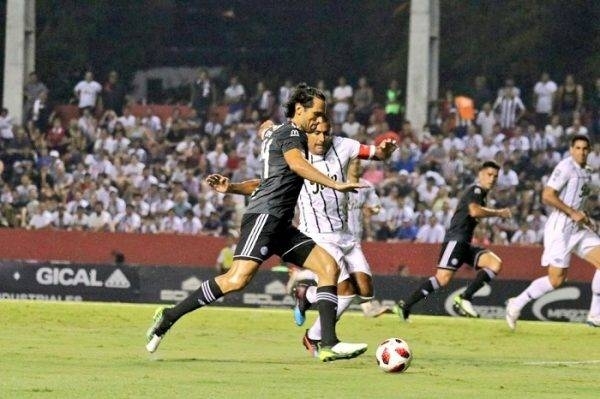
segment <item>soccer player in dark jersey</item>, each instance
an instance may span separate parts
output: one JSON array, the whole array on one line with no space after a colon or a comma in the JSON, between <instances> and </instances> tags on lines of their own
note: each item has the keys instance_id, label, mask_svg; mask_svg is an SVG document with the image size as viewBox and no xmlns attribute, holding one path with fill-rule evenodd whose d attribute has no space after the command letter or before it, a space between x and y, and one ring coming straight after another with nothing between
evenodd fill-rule
<instances>
[{"instance_id":1,"label":"soccer player in dark jersey","mask_svg":"<svg viewBox=\"0 0 600 399\"><path fill-rule=\"evenodd\" d=\"M156 309L154 321L147 333L147 349L150 353L155 351L166 333L179 318L190 312L214 302L226 294L243 289L251 280L261 264L273 254L279 255L283 260L302 266L315 272L319 279L317 305L323 328L322 345L318 355L321 362L355 357L365 352L368 345L339 342L336 333L337 283L339 268L334 259L311 239L293 226L292 221L298 197L305 179L339 191L346 192L361 188L361 184L335 181L317 170L307 160L307 132L313 132L326 110L325 95L319 90L301 83L293 93L286 107L286 114L291 120L263 138L263 175L260 184L252 193L241 224L240 238L235 251L233 264L227 272L202 283L200 288L174 307ZM237 187L242 194L246 191L243 187Z\"/></svg>"},{"instance_id":2,"label":"soccer player in dark jersey","mask_svg":"<svg viewBox=\"0 0 600 399\"><path fill-rule=\"evenodd\" d=\"M512 216L510 209L506 208L498 209L486 207L486 197L488 193L496 184L500 167L495 162L487 161L482 164L479 170L477 182L466 189L460 199L441 248L436 275L431 277L420 285L407 300L399 302L397 308L399 314L404 320L408 320L412 306L433 292L448 284L457 270L465 263L478 270L475 278L468 286L464 292L454 298L454 307L461 315L469 317L480 317L471 304L472 296L487 282L491 281L501 270L502 262L498 256L490 250L471 245L473 234L479 218L494 217L508 218Z\"/></svg>"}]
</instances>

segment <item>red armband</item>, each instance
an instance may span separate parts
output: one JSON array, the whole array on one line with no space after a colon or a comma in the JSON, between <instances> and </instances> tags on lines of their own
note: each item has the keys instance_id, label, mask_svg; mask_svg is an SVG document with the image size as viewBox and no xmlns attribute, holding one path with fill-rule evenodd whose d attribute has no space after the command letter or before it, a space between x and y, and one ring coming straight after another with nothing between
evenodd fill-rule
<instances>
[{"instance_id":1,"label":"red armband","mask_svg":"<svg viewBox=\"0 0 600 399\"><path fill-rule=\"evenodd\" d=\"M367 145L361 144L359 149L358 156L359 159L372 159L375 155L376 151L376 147L373 145Z\"/></svg>"}]
</instances>

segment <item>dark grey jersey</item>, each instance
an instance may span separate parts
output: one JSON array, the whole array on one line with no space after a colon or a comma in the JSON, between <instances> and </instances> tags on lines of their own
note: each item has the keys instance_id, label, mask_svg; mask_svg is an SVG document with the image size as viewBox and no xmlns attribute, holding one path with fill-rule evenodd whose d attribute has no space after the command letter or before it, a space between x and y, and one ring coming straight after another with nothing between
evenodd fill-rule
<instances>
[{"instance_id":1,"label":"dark grey jersey","mask_svg":"<svg viewBox=\"0 0 600 399\"><path fill-rule=\"evenodd\" d=\"M308 153L307 134L291 123L287 123L267 130L263 138L261 153L263 160L263 168L261 182L250 198L246 213L256 213L269 214L279 218L293 219L296 204L300 191L303 185L304 179L292 171L284 158L284 153L295 148L300 149L306 158Z\"/></svg>"},{"instance_id":2,"label":"dark grey jersey","mask_svg":"<svg viewBox=\"0 0 600 399\"><path fill-rule=\"evenodd\" d=\"M478 220L469 215L469 204L474 203L484 206L486 205L486 201L487 191L475 184L468 187L462 194L454 214L451 220L450 226L445 235L444 242L455 241L465 241L469 243L472 241L474 230L478 222Z\"/></svg>"}]
</instances>

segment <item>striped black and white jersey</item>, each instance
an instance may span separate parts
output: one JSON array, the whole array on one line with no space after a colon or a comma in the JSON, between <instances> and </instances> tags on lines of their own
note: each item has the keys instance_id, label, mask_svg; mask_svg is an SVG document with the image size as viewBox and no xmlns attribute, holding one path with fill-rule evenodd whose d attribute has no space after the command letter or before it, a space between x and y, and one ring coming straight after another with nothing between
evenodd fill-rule
<instances>
[{"instance_id":1,"label":"striped black and white jersey","mask_svg":"<svg viewBox=\"0 0 600 399\"><path fill-rule=\"evenodd\" d=\"M562 202L576 210L583 210L587 198L591 190L591 170L588 166L582 167L575 162L572 157L569 156L558 163L550 176L546 185L551 188L557 191L558 195ZM555 208L554 208L550 214L546 223L547 230L562 232L567 228L573 227L575 223L569 216Z\"/></svg>"},{"instance_id":2,"label":"striped black and white jersey","mask_svg":"<svg viewBox=\"0 0 600 399\"><path fill-rule=\"evenodd\" d=\"M348 194L337 191L306 180L303 184L298 201L298 206L300 211L299 224L299 229L307 235L324 233L341 232L347 231ZM331 146L323 156L308 153L308 160L314 167L336 181L346 181L349 162L359 155L360 143L356 140L335 136L332 140Z\"/></svg>"},{"instance_id":3,"label":"striped black and white jersey","mask_svg":"<svg viewBox=\"0 0 600 399\"><path fill-rule=\"evenodd\" d=\"M263 163L262 178L260 183L256 190L251 194L246 213L269 214L279 218L292 220L299 193L303 186L304 179L291 170L284 157L284 153L295 148L301 150L307 157L308 149L306 133L291 122L268 129L265 133L262 141L261 154Z\"/></svg>"},{"instance_id":4,"label":"striped black and white jersey","mask_svg":"<svg viewBox=\"0 0 600 399\"><path fill-rule=\"evenodd\" d=\"M380 207L381 203L380 199L376 192L375 187L369 182L361 178L359 182L367 186L366 188L363 188L354 193L353 192L349 193L348 214L348 229L353 236L355 238L360 241L363 235L363 207L366 206L373 208Z\"/></svg>"},{"instance_id":5,"label":"striped black and white jersey","mask_svg":"<svg viewBox=\"0 0 600 399\"><path fill-rule=\"evenodd\" d=\"M512 128L515 126L518 112L522 112L525 110L525 106L519 97L513 97L501 96L503 97L498 97L493 107L495 111L499 113L499 122L502 128Z\"/></svg>"}]
</instances>

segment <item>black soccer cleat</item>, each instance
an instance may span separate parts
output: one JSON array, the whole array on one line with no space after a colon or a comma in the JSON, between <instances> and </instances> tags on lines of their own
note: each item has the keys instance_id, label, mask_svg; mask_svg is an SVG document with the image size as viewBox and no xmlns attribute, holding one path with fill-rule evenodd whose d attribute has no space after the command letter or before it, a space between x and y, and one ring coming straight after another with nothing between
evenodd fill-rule
<instances>
[{"instance_id":1,"label":"black soccer cleat","mask_svg":"<svg viewBox=\"0 0 600 399\"><path fill-rule=\"evenodd\" d=\"M410 310L405 303L404 300L400 300L393 308L393 312L398 314L398 315L403 321L408 322L410 314Z\"/></svg>"}]
</instances>

